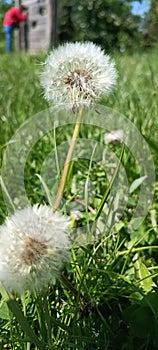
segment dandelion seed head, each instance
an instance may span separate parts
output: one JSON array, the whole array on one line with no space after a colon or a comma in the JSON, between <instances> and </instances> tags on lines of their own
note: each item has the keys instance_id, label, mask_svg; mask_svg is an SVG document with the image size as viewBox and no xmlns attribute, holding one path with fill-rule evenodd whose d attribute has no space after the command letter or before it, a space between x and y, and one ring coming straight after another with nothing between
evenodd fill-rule
<instances>
[{"instance_id":1,"label":"dandelion seed head","mask_svg":"<svg viewBox=\"0 0 158 350\"><path fill-rule=\"evenodd\" d=\"M68 233L68 229L70 224L69 220L57 212L53 213L52 208L36 204L15 212L12 216L8 217L0 229L0 280L8 291L13 291L19 294L26 290L41 289L46 288L49 283L55 278L59 276L63 263L69 260L70 256L70 242Z\"/></svg>"},{"instance_id":2,"label":"dandelion seed head","mask_svg":"<svg viewBox=\"0 0 158 350\"><path fill-rule=\"evenodd\" d=\"M44 89L44 97L48 100L54 103L64 103L70 108L84 104L88 106L92 103L110 92L116 83L117 74L114 62L110 58L110 56L105 54L101 48L93 43L89 42L81 43L78 42L74 43L67 43L58 47L50 53L45 62L45 69L41 75L41 84Z\"/></svg>"}]
</instances>

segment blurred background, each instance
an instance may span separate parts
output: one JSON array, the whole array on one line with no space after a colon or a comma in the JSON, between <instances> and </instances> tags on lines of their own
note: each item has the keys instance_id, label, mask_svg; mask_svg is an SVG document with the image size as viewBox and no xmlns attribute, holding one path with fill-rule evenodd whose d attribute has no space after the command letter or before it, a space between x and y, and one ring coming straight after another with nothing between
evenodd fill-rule
<instances>
[{"instance_id":1,"label":"blurred background","mask_svg":"<svg viewBox=\"0 0 158 350\"><path fill-rule=\"evenodd\" d=\"M76 3L76 0L24 0L22 3L28 6L29 12L27 34L27 47L31 54L40 51L44 51L62 42L69 41L82 41L89 40L101 45L105 49L110 52L116 50L123 52L126 50L145 49L157 46L158 28L158 0L142 0L138 1L126 0L78 0ZM4 52L5 41L2 24L5 12L10 7L19 5L19 1L15 2L0 0L0 53ZM22 34L16 46L20 50L24 48Z\"/></svg>"}]
</instances>

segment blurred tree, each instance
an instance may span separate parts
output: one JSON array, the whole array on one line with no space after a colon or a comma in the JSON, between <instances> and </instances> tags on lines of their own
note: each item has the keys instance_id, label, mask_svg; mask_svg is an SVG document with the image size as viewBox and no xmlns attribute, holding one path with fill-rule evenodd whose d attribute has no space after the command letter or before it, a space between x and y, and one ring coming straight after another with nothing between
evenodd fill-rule
<instances>
[{"instance_id":1,"label":"blurred tree","mask_svg":"<svg viewBox=\"0 0 158 350\"><path fill-rule=\"evenodd\" d=\"M157 46L158 42L158 1L156 0L152 0L151 5L151 7L148 18L147 31L147 35L148 45L153 46Z\"/></svg>"},{"instance_id":2,"label":"blurred tree","mask_svg":"<svg viewBox=\"0 0 158 350\"><path fill-rule=\"evenodd\" d=\"M133 46L138 40L138 30L140 17L136 16L131 13L131 0L82 0L63 0L59 5L59 40L62 41L90 40L99 44L105 48L110 50L118 48L122 51Z\"/></svg>"}]
</instances>

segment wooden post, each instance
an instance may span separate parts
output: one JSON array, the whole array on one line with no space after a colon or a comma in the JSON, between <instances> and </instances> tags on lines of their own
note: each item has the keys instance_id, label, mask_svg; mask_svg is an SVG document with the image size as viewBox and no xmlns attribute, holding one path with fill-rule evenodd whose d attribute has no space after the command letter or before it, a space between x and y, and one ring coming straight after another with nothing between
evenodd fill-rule
<instances>
[{"instance_id":1,"label":"wooden post","mask_svg":"<svg viewBox=\"0 0 158 350\"><path fill-rule=\"evenodd\" d=\"M16 51L20 51L21 43L21 41L20 28L17 30L18 29L14 30L15 43L15 47ZM21 2L21 0L16 0L15 3L15 7L18 7L19 9Z\"/></svg>"},{"instance_id":2,"label":"wooden post","mask_svg":"<svg viewBox=\"0 0 158 350\"><path fill-rule=\"evenodd\" d=\"M28 26L27 22L23 22L19 23L19 49L20 51L24 51L25 49L25 52L28 48Z\"/></svg>"},{"instance_id":3,"label":"wooden post","mask_svg":"<svg viewBox=\"0 0 158 350\"><path fill-rule=\"evenodd\" d=\"M48 8L47 7L48 18L46 36L47 34L47 42L49 43L49 47L55 46L57 44L58 40L58 25L57 21L58 11L58 1L56 0L47 0L47 4Z\"/></svg>"},{"instance_id":4,"label":"wooden post","mask_svg":"<svg viewBox=\"0 0 158 350\"><path fill-rule=\"evenodd\" d=\"M21 22L20 21L18 30L15 30L15 38L16 46L15 46L17 51L27 50L28 48L28 23L26 22ZM20 7L22 2L22 0L16 0L15 2L15 6L18 7Z\"/></svg>"}]
</instances>

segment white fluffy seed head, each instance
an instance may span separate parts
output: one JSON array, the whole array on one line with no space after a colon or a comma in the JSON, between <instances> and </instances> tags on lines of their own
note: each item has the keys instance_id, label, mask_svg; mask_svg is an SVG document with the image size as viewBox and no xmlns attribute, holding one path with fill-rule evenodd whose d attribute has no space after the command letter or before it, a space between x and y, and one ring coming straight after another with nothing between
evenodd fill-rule
<instances>
[{"instance_id":1,"label":"white fluffy seed head","mask_svg":"<svg viewBox=\"0 0 158 350\"><path fill-rule=\"evenodd\" d=\"M77 107L82 104L89 105L103 96L109 93L115 85L117 77L117 74L114 62L110 58L110 56L105 54L101 48L93 43L89 42L82 43L78 42L74 43L67 43L58 47L50 53L45 62L45 69L41 75L41 84L44 89L44 95L46 99L54 103L64 103L70 108Z\"/></svg>"},{"instance_id":2,"label":"white fluffy seed head","mask_svg":"<svg viewBox=\"0 0 158 350\"><path fill-rule=\"evenodd\" d=\"M15 292L19 294L27 290L40 289L46 288L53 278L59 276L63 263L69 260L70 256L70 242L68 234L68 230L70 223L68 219L58 213L53 213L52 208L36 204L15 212L12 216L8 217L0 229L0 280L8 291Z\"/></svg>"}]
</instances>

